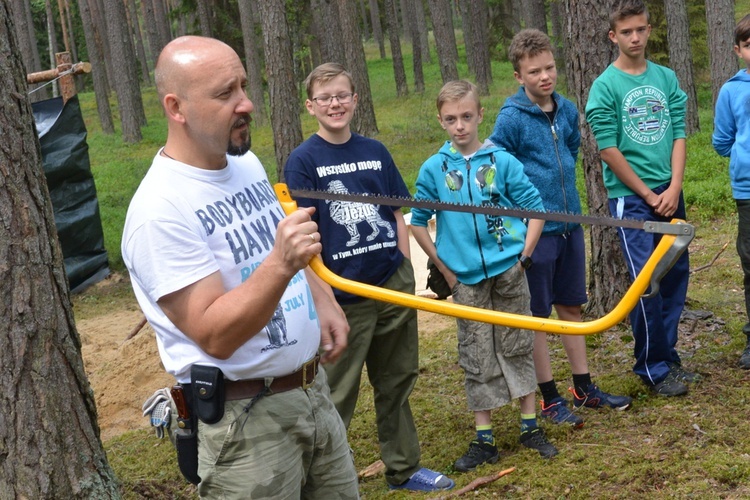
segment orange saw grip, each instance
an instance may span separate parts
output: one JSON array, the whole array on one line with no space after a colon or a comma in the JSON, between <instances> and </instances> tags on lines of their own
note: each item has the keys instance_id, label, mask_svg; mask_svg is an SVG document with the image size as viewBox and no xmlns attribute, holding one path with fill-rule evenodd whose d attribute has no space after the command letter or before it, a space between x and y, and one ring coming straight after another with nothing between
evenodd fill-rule
<instances>
[{"instance_id":1,"label":"orange saw grip","mask_svg":"<svg viewBox=\"0 0 750 500\"><path fill-rule=\"evenodd\" d=\"M422 297L362 283L339 276L326 267L318 255L309 262L310 268L324 281L335 288L355 295L417 309L464 319L517 328L522 328L550 333L573 335L590 335L602 332L620 323L635 306L649 286L650 280L656 266L675 242L676 236L665 233L657 247L616 307L605 316L591 321L574 322L528 316L498 311L490 310ZM278 183L273 186L283 209L287 215L297 209L297 204L291 197L286 184ZM683 221L676 219L671 222L675 224Z\"/></svg>"}]
</instances>

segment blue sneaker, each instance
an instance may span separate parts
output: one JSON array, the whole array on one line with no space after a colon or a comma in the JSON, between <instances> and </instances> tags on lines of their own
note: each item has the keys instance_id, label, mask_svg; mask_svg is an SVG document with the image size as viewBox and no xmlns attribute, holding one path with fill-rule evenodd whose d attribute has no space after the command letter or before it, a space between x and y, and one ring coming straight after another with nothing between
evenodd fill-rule
<instances>
[{"instance_id":1,"label":"blue sneaker","mask_svg":"<svg viewBox=\"0 0 750 500\"><path fill-rule=\"evenodd\" d=\"M632 398L628 396L619 396L610 394L603 391L593 383L589 385L588 389L585 393L580 394L572 387L568 389L573 395L574 408L578 408L584 406L588 408L596 408L609 407L621 411L629 409L632 403Z\"/></svg>"},{"instance_id":2,"label":"blue sneaker","mask_svg":"<svg viewBox=\"0 0 750 500\"><path fill-rule=\"evenodd\" d=\"M568 424L577 429L582 427L585 420L567 408L567 400L562 397L557 397L550 402L547 406L544 405L544 401L540 401L541 407L541 417L550 419L556 424Z\"/></svg>"},{"instance_id":3,"label":"blue sneaker","mask_svg":"<svg viewBox=\"0 0 750 500\"><path fill-rule=\"evenodd\" d=\"M389 489L404 489L414 491L426 491L449 490L455 486L455 482L451 479L444 475L426 468L422 468L416 472L405 482L399 485L389 485Z\"/></svg>"}]
</instances>

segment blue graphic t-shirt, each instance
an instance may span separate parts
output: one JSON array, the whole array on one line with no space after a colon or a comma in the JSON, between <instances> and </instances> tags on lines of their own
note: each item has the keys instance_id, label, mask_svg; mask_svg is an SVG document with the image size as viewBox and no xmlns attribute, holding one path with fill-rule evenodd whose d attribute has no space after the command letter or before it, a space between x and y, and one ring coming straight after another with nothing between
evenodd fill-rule
<instances>
[{"instance_id":1,"label":"blue graphic t-shirt","mask_svg":"<svg viewBox=\"0 0 750 500\"><path fill-rule=\"evenodd\" d=\"M381 285L389 279L401 264L403 256L397 245L397 230L393 207L369 204L324 200L297 199L298 206L312 206L317 208L313 218L318 223L323 247L322 258L327 267L340 276L373 285ZM390 154L381 142L355 134L344 144L331 144L315 134L293 151L287 161L284 171L285 179L290 189L307 189L359 194L364 193L408 197L409 192ZM334 289L337 300L343 304L357 303L362 298Z\"/></svg>"}]
</instances>

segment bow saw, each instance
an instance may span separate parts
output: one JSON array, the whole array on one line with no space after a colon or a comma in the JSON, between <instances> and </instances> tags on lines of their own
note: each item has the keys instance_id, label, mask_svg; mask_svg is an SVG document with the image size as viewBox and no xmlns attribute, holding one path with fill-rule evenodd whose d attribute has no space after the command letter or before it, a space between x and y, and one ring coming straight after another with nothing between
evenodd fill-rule
<instances>
[{"instance_id":1,"label":"bow saw","mask_svg":"<svg viewBox=\"0 0 750 500\"><path fill-rule=\"evenodd\" d=\"M469 205L438 201L367 194L340 193L327 191L301 190L291 190L284 184L280 183L273 186L285 213L289 214L297 209L297 204L292 197L361 203L401 207L422 208L438 211L442 210L499 216L509 216L528 219L539 219L572 223L591 224L638 229L663 235L655 250L618 304L606 315L592 321L574 322L528 316L485 309L426 298L362 283L339 276L326 267L318 255L308 263L312 270L324 281L333 287L355 295L449 316L517 328L571 335L589 335L602 332L620 323L635 306L641 297L649 297L658 292L660 280L687 248L694 235L694 227L680 219L674 219L670 222L647 221L555 212L547 212L489 205ZM651 292L646 294L650 286Z\"/></svg>"}]
</instances>

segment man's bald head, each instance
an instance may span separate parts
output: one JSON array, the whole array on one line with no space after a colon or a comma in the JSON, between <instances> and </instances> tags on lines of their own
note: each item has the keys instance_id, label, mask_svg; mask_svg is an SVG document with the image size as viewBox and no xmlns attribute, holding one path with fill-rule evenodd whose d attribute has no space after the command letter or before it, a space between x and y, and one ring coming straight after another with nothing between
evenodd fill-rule
<instances>
[{"instance_id":1,"label":"man's bald head","mask_svg":"<svg viewBox=\"0 0 750 500\"><path fill-rule=\"evenodd\" d=\"M165 46L159 55L154 73L156 87L161 102L167 94L173 93L181 97L185 97L185 92L192 86L193 82L201 78L201 67L205 62L210 61L222 56L238 57L235 51L224 42L211 38L196 36L183 36L173 40Z\"/></svg>"}]
</instances>

